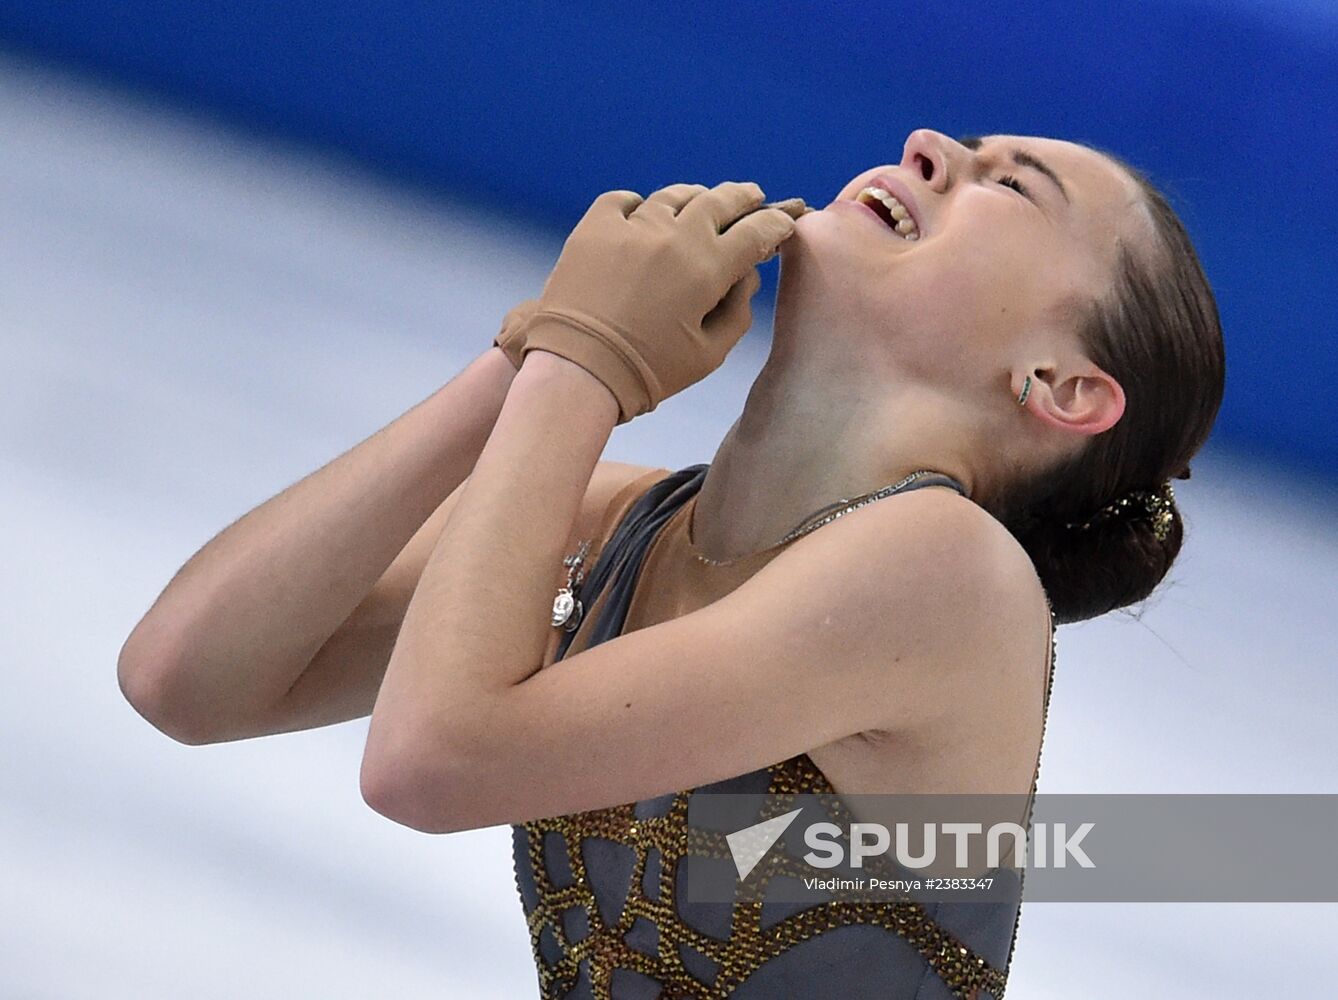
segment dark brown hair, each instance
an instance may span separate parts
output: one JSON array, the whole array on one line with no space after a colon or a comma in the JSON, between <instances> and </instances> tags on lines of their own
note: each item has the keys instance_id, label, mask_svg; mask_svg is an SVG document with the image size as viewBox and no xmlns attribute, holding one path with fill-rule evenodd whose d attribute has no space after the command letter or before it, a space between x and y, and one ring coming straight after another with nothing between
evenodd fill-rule
<instances>
[{"instance_id":1,"label":"dark brown hair","mask_svg":"<svg viewBox=\"0 0 1338 1000\"><path fill-rule=\"evenodd\" d=\"M1079 330L1088 357L1123 387L1127 406L1119 421L1070 459L1011 485L1006 495L985 505L1009 528L1031 557L1060 623L1086 620L1146 599L1165 577L1183 544L1184 522L1176 508L1166 538L1158 540L1136 504L1084 531L1065 527L1069 523L1082 523L1110 503L1136 490L1157 490L1162 481L1190 478L1189 462L1209 436L1224 394L1226 354L1216 300L1185 227L1165 195L1139 170L1106 150L1084 144L1124 169L1139 185L1154 225L1155 239L1151 251L1139 251L1118 239L1116 275L1106 296L1082 308Z\"/></svg>"}]
</instances>

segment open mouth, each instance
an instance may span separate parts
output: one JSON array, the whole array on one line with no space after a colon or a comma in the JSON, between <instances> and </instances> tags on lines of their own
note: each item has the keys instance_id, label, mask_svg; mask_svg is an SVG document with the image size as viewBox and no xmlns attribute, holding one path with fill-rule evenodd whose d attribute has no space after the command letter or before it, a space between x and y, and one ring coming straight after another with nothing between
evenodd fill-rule
<instances>
[{"instance_id":1,"label":"open mouth","mask_svg":"<svg viewBox=\"0 0 1338 1000\"><path fill-rule=\"evenodd\" d=\"M893 195L881 187L869 186L864 188L855 196L855 200L869 209L901 239L912 242L917 241L920 237L918 226L907 208Z\"/></svg>"},{"instance_id":2,"label":"open mouth","mask_svg":"<svg viewBox=\"0 0 1338 1000\"><path fill-rule=\"evenodd\" d=\"M870 199L866 204L874 213L880 217L889 228L895 228L897 220L893 219L890 209L881 201L877 199Z\"/></svg>"}]
</instances>

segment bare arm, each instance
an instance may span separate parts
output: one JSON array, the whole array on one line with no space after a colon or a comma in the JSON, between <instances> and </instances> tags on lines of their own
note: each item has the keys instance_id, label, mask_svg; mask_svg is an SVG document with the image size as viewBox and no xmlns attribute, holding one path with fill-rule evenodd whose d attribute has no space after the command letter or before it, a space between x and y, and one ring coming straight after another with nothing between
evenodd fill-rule
<instances>
[{"instance_id":1,"label":"bare arm","mask_svg":"<svg viewBox=\"0 0 1338 1000\"><path fill-rule=\"evenodd\" d=\"M403 789L406 759L433 753L448 719L483 710L492 692L505 689L540 670L550 629L552 567L559 565L585 490L618 417L618 399L593 375L553 352L528 351L474 472L423 571L374 705L360 781L365 799L381 800L391 783Z\"/></svg>"},{"instance_id":2,"label":"bare arm","mask_svg":"<svg viewBox=\"0 0 1338 1000\"><path fill-rule=\"evenodd\" d=\"M470 480L466 478L424 523L363 600L321 648L287 693L266 711L225 730L217 727L210 735L210 742L225 742L328 726L371 715L410 601L451 512ZM600 460L586 490L577 531L568 549L574 547L577 538L589 538L621 487L655 467ZM565 582L565 570L555 565L553 589Z\"/></svg>"},{"instance_id":3,"label":"bare arm","mask_svg":"<svg viewBox=\"0 0 1338 1000\"><path fill-rule=\"evenodd\" d=\"M469 476L498 415L516 371L500 349L489 348L443 387L361 443L240 518L205 545L177 573L127 639L118 659L118 679L127 699L158 728L184 743L213 742L222 734L246 733L287 697L308 667L355 610L365 618L363 638L381 629L381 643L392 642L393 595L416 583L410 539L418 533L419 547L434 542L441 525L424 525L435 510L444 522L443 501ZM377 601L364 603L379 580L383 586Z\"/></svg>"},{"instance_id":4,"label":"bare arm","mask_svg":"<svg viewBox=\"0 0 1338 1000\"><path fill-rule=\"evenodd\" d=\"M796 541L730 594L695 611L620 635L564 659L560 669L540 670L552 580L584 483L615 422L617 402L595 378L557 355L530 350L473 473L421 574L376 700L359 778L364 799L376 812L423 832L449 832L602 808L722 780L874 728L903 736L954 711L995 712L1003 693L1038 683L1041 649L1031 559L986 511L956 494L925 489L856 511Z\"/></svg>"}]
</instances>

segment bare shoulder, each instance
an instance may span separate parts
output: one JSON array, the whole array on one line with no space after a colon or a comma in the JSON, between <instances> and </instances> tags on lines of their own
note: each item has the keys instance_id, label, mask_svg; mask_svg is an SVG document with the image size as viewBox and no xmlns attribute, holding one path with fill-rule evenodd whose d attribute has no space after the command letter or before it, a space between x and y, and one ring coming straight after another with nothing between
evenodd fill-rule
<instances>
[{"instance_id":1,"label":"bare shoulder","mask_svg":"<svg viewBox=\"0 0 1338 1000\"><path fill-rule=\"evenodd\" d=\"M908 519L906 530L923 527L930 537L948 545L954 567L961 570L976 566L985 579L1022 598L1021 604L1045 603L1044 591L1031 558L1014 535L998 520L980 505L948 488L925 488L908 495L904 513Z\"/></svg>"},{"instance_id":2,"label":"bare shoulder","mask_svg":"<svg viewBox=\"0 0 1338 1000\"><path fill-rule=\"evenodd\" d=\"M974 703L984 708L1004 690L1026 693L1042 680L1049 639L1049 609L1041 583L1028 554L1004 526L979 505L948 488L926 487L862 507L802 539L758 572L787 573L797 586L825 588L823 619L810 624L847 652L883 666L878 670L892 685L886 729L890 731L927 724ZM822 544L802 545L823 535Z\"/></svg>"},{"instance_id":3,"label":"bare shoulder","mask_svg":"<svg viewBox=\"0 0 1338 1000\"><path fill-rule=\"evenodd\" d=\"M571 536L571 545L579 538L600 537L595 547L602 547L602 532L611 528L609 520L615 506L623 504L659 478L673 471L663 467L607 460L600 460L591 474ZM638 482L642 484L639 490L634 490Z\"/></svg>"},{"instance_id":4,"label":"bare shoulder","mask_svg":"<svg viewBox=\"0 0 1338 1000\"><path fill-rule=\"evenodd\" d=\"M637 480L654 472L669 473L664 467L607 460L600 460L595 467L588 485L584 501L587 510L597 515L605 510L620 492Z\"/></svg>"},{"instance_id":5,"label":"bare shoulder","mask_svg":"<svg viewBox=\"0 0 1338 1000\"><path fill-rule=\"evenodd\" d=\"M1049 602L1034 563L1017 538L997 519L977 503L947 488L926 488L907 495L903 522L896 531L897 538L913 535L924 540L919 550L925 571L938 566L932 577L949 603L963 619L964 636L973 636L984 646L963 649L969 664L987 663L1002 666L1005 660L1027 671L1044 662L1034 655L1039 647L1043 655L1050 641ZM899 513L889 508L884 514L889 522Z\"/></svg>"},{"instance_id":6,"label":"bare shoulder","mask_svg":"<svg viewBox=\"0 0 1338 1000\"><path fill-rule=\"evenodd\" d=\"M1008 529L980 505L947 487L926 487L869 505L832 524L848 521L845 537L829 536L829 542L840 543L854 555L871 543L875 555L895 561L902 555L914 561L906 569L929 577L944 589L980 597L1013 594L1018 598L1009 605L1015 609L1039 601L1045 603L1040 581L1029 555Z\"/></svg>"}]
</instances>

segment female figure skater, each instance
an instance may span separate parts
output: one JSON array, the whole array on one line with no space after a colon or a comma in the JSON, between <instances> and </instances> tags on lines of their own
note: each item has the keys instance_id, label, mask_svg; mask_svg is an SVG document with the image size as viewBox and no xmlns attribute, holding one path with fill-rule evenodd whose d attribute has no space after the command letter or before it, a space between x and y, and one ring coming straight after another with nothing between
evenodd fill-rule
<instances>
[{"instance_id":1,"label":"female figure skater","mask_svg":"<svg viewBox=\"0 0 1338 1000\"><path fill-rule=\"evenodd\" d=\"M900 162L861 172L825 209L792 219L752 184L672 185L648 195L606 191L573 231L540 297L511 310L494 345L440 390L370 438L225 529L183 567L125 643L117 670L125 696L158 728L187 744L243 739L371 716L360 787L375 811L424 832L513 824L517 880L544 997L1002 997L1019 908L831 902L778 914L759 904L693 909L677 882L688 796L700 790L847 793L1018 793L1034 793L1053 659L1053 628L1142 601L1164 577L1182 544L1182 525L1170 485L1207 438L1224 392L1224 349L1214 298L1184 229L1162 196L1130 165L1084 144L1003 134L957 141L923 128L910 134ZM748 327L759 262L779 251L781 267L771 355L712 462L677 471L598 460L612 429L712 372Z\"/></svg>"}]
</instances>

